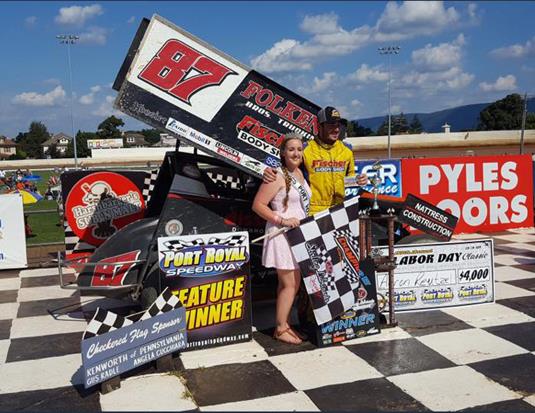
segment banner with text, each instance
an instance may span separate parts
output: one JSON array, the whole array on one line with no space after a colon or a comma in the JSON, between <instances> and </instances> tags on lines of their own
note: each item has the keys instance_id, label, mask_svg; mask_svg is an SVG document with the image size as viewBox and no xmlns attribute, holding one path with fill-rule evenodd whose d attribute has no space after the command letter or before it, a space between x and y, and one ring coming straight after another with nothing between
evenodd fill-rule
<instances>
[{"instance_id":1,"label":"banner with text","mask_svg":"<svg viewBox=\"0 0 535 413\"><path fill-rule=\"evenodd\" d=\"M377 162L374 160L355 160L355 169L356 175L363 173L367 174L370 180L377 176L379 177L378 193L382 195L386 195L398 197L402 197L402 174L401 161L398 159L392 159L388 160L379 160L381 168L377 170L373 169L373 165ZM358 192L359 186L350 186L346 185L345 193L346 197L356 196ZM363 189L372 192L374 188L370 181Z\"/></svg>"},{"instance_id":2,"label":"banner with text","mask_svg":"<svg viewBox=\"0 0 535 413\"><path fill-rule=\"evenodd\" d=\"M413 194L458 217L457 233L467 233L485 231L499 231L512 228L533 226L533 182L532 161L530 155L501 155L503 156L407 159L402 159L403 179L403 190L405 194Z\"/></svg>"},{"instance_id":3,"label":"banner with text","mask_svg":"<svg viewBox=\"0 0 535 413\"><path fill-rule=\"evenodd\" d=\"M394 307L396 312L403 311L468 305L494 301L494 276L493 243L492 239L430 244L418 244L394 247L395 260L397 265L394 280ZM388 272L377 273L377 292L388 298ZM388 247L378 247L383 256L388 254Z\"/></svg>"},{"instance_id":4,"label":"banner with text","mask_svg":"<svg viewBox=\"0 0 535 413\"><path fill-rule=\"evenodd\" d=\"M127 317L123 317L110 311L99 308L89 323L84 333L81 344L83 369L84 369L84 384L86 388L108 380L125 372L169 354L174 353L186 347L187 341L187 335L185 327L185 310L180 301L167 290L164 290L152 305L142 314L138 314Z\"/></svg>"},{"instance_id":5,"label":"banner with text","mask_svg":"<svg viewBox=\"0 0 535 413\"><path fill-rule=\"evenodd\" d=\"M279 166L279 147L284 134L293 131L301 133L307 140L317 133L317 118L318 106L258 73L155 14L146 29L120 88L115 107L127 114L158 129L165 130L189 142L194 146L254 175L261 176L266 166Z\"/></svg>"},{"instance_id":6,"label":"banner with text","mask_svg":"<svg viewBox=\"0 0 535 413\"><path fill-rule=\"evenodd\" d=\"M186 307L186 325L188 332L188 350L229 344L250 340L252 336L250 271L249 266L250 257L248 231L222 233L189 235L158 238L159 267L161 272L162 284L170 289Z\"/></svg>"}]
</instances>

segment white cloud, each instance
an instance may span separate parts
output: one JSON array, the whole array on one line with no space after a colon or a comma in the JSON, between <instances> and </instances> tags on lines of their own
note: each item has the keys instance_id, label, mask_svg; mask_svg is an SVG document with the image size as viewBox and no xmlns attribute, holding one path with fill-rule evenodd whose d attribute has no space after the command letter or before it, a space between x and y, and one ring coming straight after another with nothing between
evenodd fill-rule
<instances>
[{"instance_id":1,"label":"white cloud","mask_svg":"<svg viewBox=\"0 0 535 413\"><path fill-rule=\"evenodd\" d=\"M59 13L55 18L56 23L64 25L71 25L82 26L88 20L96 16L103 14L103 8L98 4L94 4L89 6L76 6L64 7L60 8Z\"/></svg>"},{"instance_id":2,"label":"white cloud","mask_svg":"<svg viewBox=\"0 0 535 413\"><path fill-rule=\"evenodd\" d=\"M301 92L305 94L322 92L332 87L334 83L338 80L338 78L335 72L327 72L323 73L322 77L314 77L313 81L311 86L302 86L297 89Z\"/></svg>"},{"instance_id":3,"label":"white cloud","mask_svg":"<svg viewBox=\"0 0 535 413\"><path fill-rule=\"evenodd\" d=\"M291 71L303 71L312 69L313 65L320 61L335 57L347 55L364 46L377 42L406 39L418 36L435 34L455 26L460 20L459 14L454 7L445 8L442 2L410 2L399 5L395 2L389 2L374 28L366 25L348 29L341 27L338 21L339 16L334 13L329 13L317 15L306 15L300 25L300 30L312 36L308 39L303 41L286 38L278 41L269 49L251 59L251 65L257 70L269 73Z\"/></svg>"},{"instance_id":4,"label":"white cloud","mask_svg":"<svg viewBox=\"0 0 535 413\"><path fill-rule=\"evenodd\" d=\"M517 89L516 81L516 77L513 75L507 75L502 77L502 76L498 77L496 81L493 83L482 82L479 85L482 90L486 92L491 92L512 91Z\"/></svg>"},{"instance_id":5,"label":"white cloud","mask_svg":"<svg viewBox=\"0 0 535 413\"><path fill-rule=\"evenodd\" d=\"M380 41L393 41L405 39L420 35L430 35L438 33L460 22L460 16L454 7L445 8L442 1L406 1L400 4L396 2L388 2L383 13L377 22L375 29L375 40Z\"/></svg>"},{"instance_id":6,"label":"white cloud","mask_svg":"<svg viewBox=\"0 0 535 413\"><path fill-rule=\"evenodd\" d=\"M81 96L79 100L79 103L83 105L90 105L94 103L96 93L100 92L102 90L101 86L97 85L96 86L92 86L90 89L90 93Z\"/></svg>"},{"instance_id":7,"label":"white cloud","mask_svg":"<svg viewBox=\"0 0 535 413\"><path fill-rule=\"evenodd\" d=\"M28 16L30 17L26 17L24 21L26 27L34 27L37 22L37 17L35 16Z\"/></svg>"},{"instance_id":8,"label":"white cloud","mask_svg":"<svg viewBox=\"0 0 535 413\"><path fill-rule=\"evenodd\" d=\"M105 45L107 41L108 31L107 29L100 27L93 26L93 27L88 28L88 30L84 32L79 35L79 43L84 44L88 44Z\"/></svg>"},{"instance_id":9,"label":"white cloud","mask_svg":"<svg viewBox=\"0 0 535 413\"><path fill-rule=\"evenodd\" d=\"M430 44L427 44L424 48L415 50L411 53L412 62L418 71L425 72L444 71L451 67L458 66L460 63L462 55L462 47L465 42L463 34L460 34L452 43L442 43L434 47Z\"/></svg>"},{"instance_id":10,"label":"white cloud","mask_svg":"<svg viewBox=\"0 0 535 413\"><path fill-rule=\"evenodd\" d=\"M136 19L135 16L131 16L127 21L128 24L132 24L134 23Z\"/></svg>"},{"instance_id":11,"label":"white cloud","mask_svg":"<svg viewBox=\"0 0 535 413\"><path fill-rule=\"evenodd\" d=\"M526 57L535 56L535 36L531 39L526 41L525 45L516 44L505 47L498 48L491 51L490 54L492 57L505 59L510 58L521 58Z\"/></svg>"},{"instance_id":12,"label":"white cloud","mask_svg":"<svg viewBox=\"0 0 535 413\"><path fill-rule=\"evenodd\" d=\"M477 8L477 4L475 3L469 3L467 7L467 12L469 20L470 25L478 25L480 22L481 18L479 14L479 10Z\"/></svg>"},{"instance_id":13,"label":"white cloud","mask_svg":"<svg viewBox=\"0 0 535 413\"><path fill-rule=\"evenodd\" d=\"M347 76L349 80L356 81L361 83L380 82L385 82L388 78L388 72L384 71L381 71L380 66L378 66L371 68L366 64L362 64L356 71Z\"/></svg>"},{"instance_id":14,"label":"white cloud","mask_svg":"<svg viewBox=\"0 0 535 413\"><path fill-rule=\"evenodd\" d=\"M27 106L34 106L38 107L49 106L55 106L61 103L64 99L66 94L64 90L61 85L51 91L43 94L40 94L36 92L24 92L20 94L15 96L12 100L13 103L22 105Z\"/></svg>"},{"instance_id":15,"label":"white cloud","mask_svg":"<svg viewBox=\"0 0 535 413\"><path fill-rule=\"evenodd\" d=\"M318 15L312 16L306 15L300 25L301 30L308 33L315 34L327 34L335 32L339 29L338 24L338 16L334 13L327 13L329 14Z\"/></svg>"},{"instance_id":16,"label":"white cloud","mask_svg":"<svg viewBox=\"0 0 535 413\"><path fill-rule=\"evenodd\" d=\"M119 116L124 115L119 111L113 108L113 102L115 101L115 97L110 95L107 95L104 100L98 107L97 109L92 112L93 115L98 116L104 117L108 117L112 115Z\"/></svg>"},{"instance_id":17,"label":"white cloud","mask_svg":"<svg viewBox=\"0 0 535 413\"><path fill-rule=\"evenodd\" d=\"M350 103L352 107L361 107L362 105L362 103L357 99L352 99Z\"/></svg>"}]
</instances>

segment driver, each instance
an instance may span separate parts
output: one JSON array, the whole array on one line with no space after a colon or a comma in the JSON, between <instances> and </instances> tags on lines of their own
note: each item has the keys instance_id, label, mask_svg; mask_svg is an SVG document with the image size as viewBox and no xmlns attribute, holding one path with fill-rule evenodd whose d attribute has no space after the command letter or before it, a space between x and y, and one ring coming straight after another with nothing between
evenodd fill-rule
<instances>
[{"instance_id":1,"label":"driver","mask_svg":"<svg viewBox=\"0 0 535 413\"><path fill-rule=\"evenodd\" d=\"M345 197L344 176L355 176L355 170L353 152L340 139L340 134L347 124L347 120L342 118L338 110L333 107L328 106L318 112L318 136L304 145L302 169L305 177L309 183L312 191L309 214L312 215L343 202ZM272 168L266 168L263 175L264 182L270 183L276 180L277 170ZM366 184L368 179L366 174L362 174L357 177L357 183L362 186Z\"/></svg>"}]
</instances>

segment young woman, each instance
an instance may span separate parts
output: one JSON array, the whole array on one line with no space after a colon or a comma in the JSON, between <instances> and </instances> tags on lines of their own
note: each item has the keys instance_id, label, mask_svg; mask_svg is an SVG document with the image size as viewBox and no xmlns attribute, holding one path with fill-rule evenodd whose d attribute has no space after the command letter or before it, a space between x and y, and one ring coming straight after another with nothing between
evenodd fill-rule
<instances>
[{"instance_id":1,"label":"young woman","mask_svg":"<svg viewBox=\"0 0 535 413\"><path fill-rule=\"evenodd\" d=\"M267 221L266 228L266 234L272 234L284 227L294 228L298 226L300 220L306 217L311 192L299 167L303 159L303 145L301 136L291 132L285 138L280 147L280 154L282 166L282 173L278 173L275 181L268 183L262 183L253 202L253 211ZM290 327L289 318L292 305L300 284L301 277L298 265L295 261L284 233L265 237L262 262L265 267L277 269L279 283L277 292L276 315L276 326L274 337L278 340L292 344L299 344L303 341L299 334Z\"/></svg>"}]
</instances>

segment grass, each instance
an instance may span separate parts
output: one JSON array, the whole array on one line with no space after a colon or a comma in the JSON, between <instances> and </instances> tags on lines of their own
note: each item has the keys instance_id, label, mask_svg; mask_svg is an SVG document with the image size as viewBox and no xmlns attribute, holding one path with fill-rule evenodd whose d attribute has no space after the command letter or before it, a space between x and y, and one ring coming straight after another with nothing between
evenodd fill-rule
<instances>
[{"instance_id":1,"label":"grass","mask_svg":"<svg viewBox=\"0 0 535 413\"><path fill-rule=\"evenodd\" d=\"M59 242L64 242L64 235L63 226L60 222L60 218L57 209L58 205L56 201L43 199L35 204L24 205L24 213L49 210L53 210L53 212L39 213L33 214L28 214L28 222L35 236L26 238L27 245L33 245L42 243ZM55 175L54 171L35 171L34 174L41 176L40 180L36 182L37 189L41 194L45 195L48 185L48 180L50 176Z\"/></svg>"}]
</instances>

